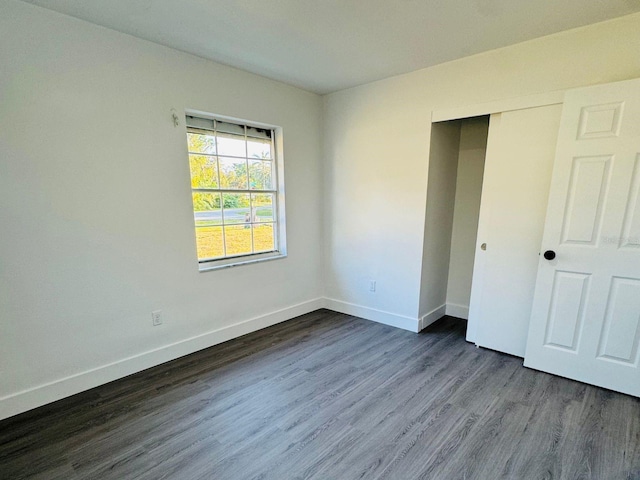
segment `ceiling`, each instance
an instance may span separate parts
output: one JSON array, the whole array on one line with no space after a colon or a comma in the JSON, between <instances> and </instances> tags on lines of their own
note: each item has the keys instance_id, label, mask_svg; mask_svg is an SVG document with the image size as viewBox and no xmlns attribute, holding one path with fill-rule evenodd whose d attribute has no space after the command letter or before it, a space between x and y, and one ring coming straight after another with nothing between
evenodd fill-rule
<instances>
[{"instance_id":1,"label":"ceiling","mask_svg":"<svg viewBox=\"0 0 640 480\"><path fill-rule=\"evenodd\" d=\"M100 25L322 94L335 91L569 29L640 11L640 0L179 0L22 0Z\"/></svg>"}]
</instances>

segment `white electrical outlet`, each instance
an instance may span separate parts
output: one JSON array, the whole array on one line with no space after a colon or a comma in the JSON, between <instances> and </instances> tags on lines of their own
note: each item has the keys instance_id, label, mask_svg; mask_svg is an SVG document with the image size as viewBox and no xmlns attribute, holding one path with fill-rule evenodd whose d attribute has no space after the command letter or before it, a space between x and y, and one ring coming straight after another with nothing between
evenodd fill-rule
<instances>
[{"instance_id":1,"label":"white electrical outlet","mask_svg":"<svg viewBox=\"0 0 640 480\"><path fill-rule=\"evenodd\" d=\"M153 326L157 326L162 324L163 323L162 318L162 314L161 310L155 310L157 311L152 311L152 320Z\"/></svg>"},{"instance_id":2,"label":"white electrical outlet","mask_svg":"<svg viewBox=\"0 0 640 480\"><path fill-rule=\"evenodd\" d=\"M370 292L375 292L376 290L376 281L374 280L373 279L370 283L369 288Z\"/></svg>"}]
</instances>

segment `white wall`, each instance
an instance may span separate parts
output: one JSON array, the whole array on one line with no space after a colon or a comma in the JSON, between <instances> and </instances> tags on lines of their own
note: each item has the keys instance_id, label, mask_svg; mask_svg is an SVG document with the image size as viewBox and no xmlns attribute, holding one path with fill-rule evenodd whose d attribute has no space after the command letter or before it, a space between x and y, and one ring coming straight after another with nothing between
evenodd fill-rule
<instances>
[{"instance_id":1,"label":"white wall","mask_svg":"<svg viewBox=\"0 0 640 480\"><path fill-rule=\"evenodd\" d=\"M318 308L321 295L321 130L322 100L317 95L23 3L0 0L0 402L1 418L286 318ZM196 257L184 123L174 129L169 114L171 107L182 113L187 108L283 126L286 179L288 259L199 274ZM150 313L157 308L163 311L164 325L152 328ZM237 323L277 312L244 324Z\"/></svg>"},{"instance_id":2,"label":"white wall","mask_svg":"<svg viewBox=\"0 0 640 480\"><path fill-rule=\"evenodd\" d=\"M473 268L474 263L482 187L488 132L488 116L462 120L461 126L453 221L446 301L450 311L456 311L458 315L467 318L471 291Z\"/></svg>"},{"instance_id":3,"label":"white wall","mask_svg":"<svg viewBox=\"0 0 640 480\"><path fill-rule=\"evenodd\" d=\"M461 130L461 121L434 123L431 130L431 140L428 167L428 182L426 204L426 220L424 224L432 227L424 230L424 248L432 250L433 254L422 256L422 273L420 289L420 302L419 317L428 316L424 326L436 320L444 314L446 301L451 248L457 173Z\"/></svg>"},{"instance_id":4,"label":"white wall","mask_svg":"<svg viewBox=\"0 0 640 480\"><path fill-rule=\"evenodd\" d=\"M430 134L431 111L586 85L640 77L640 13L599 24L566 32L335 93L324 97L325 147L325 233L327 258L325 273L327 295L334 299L336 305L351 303L352 309L365 313L384 312L384 318L418 318L420 306L420 282L429 284L432 279L421 277ZM366 279L371 276L378 278L378 288L374 294L368 293ZM427 257L438 253L428 243L423 250Z\"/></svg>"}]
</instances>

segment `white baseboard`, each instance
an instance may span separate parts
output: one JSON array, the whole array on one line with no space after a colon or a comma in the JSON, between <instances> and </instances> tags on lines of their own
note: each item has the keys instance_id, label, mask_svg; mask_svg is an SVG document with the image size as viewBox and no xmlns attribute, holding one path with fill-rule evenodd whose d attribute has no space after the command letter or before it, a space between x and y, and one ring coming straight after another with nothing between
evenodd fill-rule
<instances>
[{"instance_id":1,"label":"white baseboard","mask_svg":"<svg viewBox=\"0 0 640 480\"><path fill-rule=\"evenodd\" d=\"M419 319L392 313L372 308L333 299L325 298L325 308L342 313L359 317L369 320L399 328L407 330L415 333L419 332Z\"/></svg>"},{"instance_id":2,"label":"white baseboard","mask_svg":"<svg viewBox=\"0 0 640 480\"><path fill-rule=\"evenodd\" d=\"M444 316L446 311L446 305L444 304L422 316L420 319L420 330L421 330L427 327Z\"/></svg>"},{"instance_id":3,"label":"white baseboard","mask_svg":"<svg viewBox=\"0 0 640 480\"><path fill-rule=\"evenodd\" d=\"M452 304L442 305L419 318L415 318L328 298L317 298L309 301L212 331L130 357L4 397L0 398L0 420L4 419L138 372L238 337L322 308L328 309L410 331L416 333L430 325L446 314L461 318L468 318L468 307Z\"/></svg>"},{"instance_id":4,"label":"white baseboard","mask_svg":"<svg viewBox=\"0 0 640 480\"><path fill-rule=\"evenodd\" d=\"M460 305L456 304L452 304L448 303L446 306L446 315L467 320L468 320L469 316L469 306Z\"/></svg>"},{"instance_id":5,"label":"white baseboard","mask_svg":"<svg viewBox=\"0 0 640 480\"><path fill-rule=\"evenodd\" d=\"M267 327L322 308L326 305L323 298L317 298L309 301L212 331L127 358L122 360L10 395L0 398L0 420L58 400L166 362Z\"/></svg>"}]
</instances>

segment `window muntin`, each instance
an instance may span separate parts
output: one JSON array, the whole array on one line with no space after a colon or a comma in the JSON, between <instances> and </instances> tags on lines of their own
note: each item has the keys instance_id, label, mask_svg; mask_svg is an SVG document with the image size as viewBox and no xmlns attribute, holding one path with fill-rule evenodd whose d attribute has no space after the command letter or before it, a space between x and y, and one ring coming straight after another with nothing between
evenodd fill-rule
<instances>
[{"instance_id":1,"label":"window muntin","mask_svg":"<svg viewBox=\"0 0 640 480\"><path fill-rule=\"evenodd\" d=\"M278 165L275 156L275 130L210 118L204 118L187 115L187 136L198 260L201 268L217 264L226 259L247 260L279 255L279 198L277 184Z\"/></svg>"}]
</instances>

